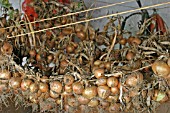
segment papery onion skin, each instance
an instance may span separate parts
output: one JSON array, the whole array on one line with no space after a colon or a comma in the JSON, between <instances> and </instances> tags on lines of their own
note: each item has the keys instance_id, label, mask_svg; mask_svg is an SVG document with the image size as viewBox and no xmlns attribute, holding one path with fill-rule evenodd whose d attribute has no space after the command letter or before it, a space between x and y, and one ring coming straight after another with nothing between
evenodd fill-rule
<instances>
[{"instance_id":1,"label":"papery onion skin","mask_svg":"<svg viewBox=\"0 0 170 113\"><path fill-rule=\"evenodd\" d=\"M113 87L118 86L119 83L118 78L114 77L109 77L107 80L107 84L109 87Z\"/></svg>"},{"instance_id":2,"label":"papery onion skin","mask_svg":"<svg viewBox=\"0 0 170 113\"><path fill-rule=\"evenodd\" d=\"M111 90L112 94L117 95L115 94L119 94L119 88L117 87L111 87Z\"/></svg>"},{"instance_id":3,"label":"papery onion skin","mask_svg":"<svg viewBox=\"0 0 170 113\"><path fill-rule=\"evenodd\" d=\"M54 99L60 96L59 95L59 94L51 90L50 91L50 97L54 98Z\"/></svg>"},{"instance_id":4,"label":"papery onion skin","mask_svg":"<svg viewBox=\"0 0 170 113\"><path fill-rule=\"evenodd\" d=\"M107 83L107 78L105 77L101 77L96 80L96 84L99 86L106 85Z\"/></svg>"},{"instance_id":5,"label":"papery onion skin","mask_svg":"<svg viewBox=\"0 0 170 113\"><path fill-rule=\"evenodd\" d=\"M135 87L137 85L138 81L137 77L133 75L132 77L131 75L127 77L129 78L126 79L126 85L133 87Z\"/></svg>"},{"instance_id":6,"label":"papery onion skin","mask_svg":"<svg viewBox=\"0 0 170 113\"><path fill-rule=\"evenodd\" d=\"M129 75L128 76L126 80L126 85L127 85L131 87L135 87L137 84L141 84L143 81L143 74L139 72L134 72Z\"/></svg>"},{"instance_id":7,"label":"papery onion skin","mask_svg":"<svg viewBox=\"0 0 170 113\"><path fill-rule=\"evenodd\" d=\"M103 77L104 75L104 69L103 68L99 68L95 70L94 71L94 76L97 78Z\"/></svg>"},{"instance_id":8,"label":"papery onion skin","mask_svg":"<svg viewBox=\"0 0 170 113\"><path fill-rule=\"evenodd\" d=\"M130 61L131 60L135 57L135 54L132 52L128 52L126 56L126 59Z\"/></svg>"},{"instance_id":9,"label":"papery onion skin","mask_svg":"<svg viewBox=\"0 0 170 113\"><path fill-rule=\"evenodd\" d=\"M64 78L64 84L69 85L73 84L74 80L74 77L70 75L65 75Z\"/></svg>"},{"instance_id":10,"label":"papery onion skin","mask_svg":"<svg viewBox=\"0 0 170 113\"><path fill-rule=\"evenodd\" d=\"M93 107L95 107L99 105L99 101L95 99L94 99L90 100L90 102L88 104L88 106Z\"/></svg>"},{"instance_id":11,"label":"papery onion skin","mask_svg":"<svg viewBox=\"0 0 170 113\"><path fill-rule=\"evenodd\" d=\"M87 98L90 99L94 98L95 96L96 98L97 92L97 87L96 86L92 86L90 87L86 87L84 90L82 95Z\"/></svg>"},{"instance_id":12,"label":"papery onion skin","mask_svg":"<svg viewBox=\"0 0 170 113\"><path fill-rule=\"evenodd\" d=\"M8 70L4 69L5 70L0 70L0 79L10 79L11 78L11 74Z\"/></svg>"},{"instance_id":13,"label":"papery onion skin","mask_svg":"<svg viewBox=\"0 0 170 113\"><path fill-rule=\"evenodd\" d=\"M66 85L65 84L64 89L67 93L71 93L72 91L72 86L70 85L71 86L67 85Z\"/></svg>"},{"instance_id":14,"label":"papery onion skin","mask_svg":"<svg viewBox=\"0 0 170 113\"><path fill-rule=\"evenodd\" d=\"M30 88L30 92L33 93L37 92L39 89L39 87L37 83L32 83L29 88Z\"/></svg>"},{"instance_id":15,"label":"papery onion skin","mask_svg":"<svg viewBox=\"0 0 170 113\"><path fill-rule=\"evenodd\" d=\"M119 44L124 45L127 43L127 40L124 38L120 40L119 43Z\"/></svg>"},{"instance_id":16,"label":"papery onion skin","mask_svg":"<svg viewBox=\"0 0 170 113\"><path fill-rule=\"evenodd\" d=\"M99 97L104 99L108 97L110 94L110 88L106 85L104 86L98 86L97 90L98 94Z\"/></svg>"},{"instance_id":17,"label":"papery onion skin","mask_svg":"<svg viewBox=\"0 0 170 113\"><path fill-rule=\"evenodd\" d=\"M48 91L49 89L49 87L47 83L41 83L43 82L39 83L39 90L44 93Z\"/></svg>"},{"instance_id":18,"label":"papery onion skin","mask_svg":"<svg viewBox=\"0 0 170 113\"><path fill-rule=\"evenodd\" d=\"M90 100L80 95L80 96L77 97L78 102L82 105L84 105L88 104Z\"/></svg>"},{"instance_id":19,"label":"papery onion skin","mask_svg":"<svg viewBox=\"0 0 170 113\"><path fill-rule=\"evenodd\" d=\"M9 81L9 86L13 88L14 89L16 89L20 87L21 85L21 78L19 77L12 77Z\"/></svg>"},{"instance_id":20,"label":"papery onion skin","mask_svg":"<svg viewBox=\"0 0 170 113\"><path fill-rule=\"evenodd\" d=\"M86 34L84 32L80 31L76 33L76 36L81 40L85 40L86 38Z\"/></svg>"},{"instance_id":21,"label":"papery onion skin","mask_svg":"<svg viewBox=\"0 0 170 113\"><path fill-rule=\"evenodd\" d=\"M0 84L0 93L4 93L2 92L7 91L8 87L8 85L6 84Z\"/></svg>"},{"instance_id":22,"label":"papery onion skin","mask_svg":"<svg viewBox=\"0 0 170 113\"><path fill-rule=\"evenodd\" d=\"M159 76L164 77L168 76L170 73L170 67L163 61L155 61L152 66L152 69L155 74Z\"/></svg>"},{"instance_id":23,"label":"papery onion skin","mask_svg":"<svg viewBox=\"0 0 170 113\"><path fill-rule=\"evenodd\" d=\"M23 79L21 83L21 88L24 92L25 91L28 89L30 88L28 87L32 84L32 80L28 79Z\"/></svg>"},{"instance_id":24,"label":"papery onion skin","mask_svg":"<svg viewBox=\"0 0 170 113\"><path fill-rule=\"evenodd\" d=\"M61 93L61 92L63 88L61 82L57 81L54 81L50 82L50 90L55 91L57 93Z\"/></svg>"},{"instance_id":25,"label":"papery onion skin","mask_svg":"<svg viewBox=\"0 0 170 113\"><path fill-rule=\"evenodd\" d=\"M72 84L72 88L74 93L77 94L82 94L84 89L83 85L79 82L76 82Z\"/></svg>"}]
</instances>

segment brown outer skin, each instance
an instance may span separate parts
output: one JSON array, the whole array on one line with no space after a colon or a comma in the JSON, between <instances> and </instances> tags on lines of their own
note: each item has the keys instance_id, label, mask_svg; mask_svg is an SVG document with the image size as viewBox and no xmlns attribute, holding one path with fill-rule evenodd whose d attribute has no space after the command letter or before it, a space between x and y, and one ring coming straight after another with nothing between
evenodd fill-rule
<instances>
[{"instance_id":1,"label":"brown outer skin","mask_svg":"<svg viewBox=\"0 0 170 113\"><path fill-rule=\"evenodd\" d=\"M165 62L161 61L157 61L153 63L152 68L153 72L159 76L167 77L170 73L170 68ZM160 66L161 64L161 68Z\"/></svg>"}]
</instances>

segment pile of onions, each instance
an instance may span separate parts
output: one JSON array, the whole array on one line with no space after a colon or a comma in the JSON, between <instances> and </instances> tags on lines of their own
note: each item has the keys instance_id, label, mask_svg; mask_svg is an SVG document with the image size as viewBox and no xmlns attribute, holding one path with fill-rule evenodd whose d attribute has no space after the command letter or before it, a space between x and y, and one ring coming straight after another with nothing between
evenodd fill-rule
<instances>
[{"instance_id":1,"label":"pile of onions","mask_svg":"<svg viewBox=\"0 0 170 113\"><path fill-rule=\"evenodd\" d=\"M143 35L125 37L125 32L121 30L121 26L116 24L121 22L121 19L117 18L111 18L102 31L96 30L87 22L69 26L65 25L84 19L86 15L82 14L71 15L52 19L52 20L37 22L33 24L19 25L20 23L29 21L26 17L23 18L17 10L12 17L12 22L8 17L9 14L4 14L4 17L0 17L0 36L1 40L0 45L0 102L6 105L6 101L8 98L15 99L16 105L20 104L24 106L32 106L33 112L56 112L89 113L93 112L98 113L108 112L109 113L128 112L150 110L158 103L162 103L168 101L170 97L170 57L168 43L164 41L169 37L167 36L156 36L148 35L146 39ZM60 15L64 15L74 11L80 10L82 3L74 2L70 4L62 4L61 0L44 0L40 1L36 0L25 0L26 8L30 14L27 18L32 18L30 21L45 20L43 17L49 18ZM18 34L30 33L32 34L15 37ZM48 29L63 25L66 27L54 29ZM119 50L113 47L118 43ZM10 27L10 25L14 26L17 22L17 27ZM39 31L33 34L32 32L34 31ZM4 27L8 27L10 29L5 29ZM45 32L38 32L40 31L44 31L45 28ZM117 33L114 32L116 28ZM35 14L37 15L35 19Z\"/></svg>"}]
</instances>

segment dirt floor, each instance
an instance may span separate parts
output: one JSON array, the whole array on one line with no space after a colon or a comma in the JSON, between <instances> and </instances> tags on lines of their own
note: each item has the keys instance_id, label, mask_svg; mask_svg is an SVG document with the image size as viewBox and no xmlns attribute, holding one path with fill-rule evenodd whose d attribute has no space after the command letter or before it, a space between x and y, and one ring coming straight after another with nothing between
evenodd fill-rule
<instances>
[{"instance_id":1,"label":"dirt floor","mask_svg":"<svg viewBox=\"0 0 170 113\"><path fill-rule=\"evenodd\" d=\"M5 107L2 108L2 112L1 110L0 113L31 113L31 108L25 108L25 109L21 107L22 108L16 108L12 102L9 108L8 106L7 108ZM170 101L168 102L167 102L163 104L157 109L156 113L170 113Z\"/></svg>"}]
</instances>

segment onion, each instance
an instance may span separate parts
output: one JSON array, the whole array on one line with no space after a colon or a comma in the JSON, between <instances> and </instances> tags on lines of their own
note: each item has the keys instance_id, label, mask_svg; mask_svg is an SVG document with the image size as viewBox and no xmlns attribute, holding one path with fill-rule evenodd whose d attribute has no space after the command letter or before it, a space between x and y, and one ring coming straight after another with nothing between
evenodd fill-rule
<instances>
[{"instance_id":1,"label":"onion","mask_svg":"<svg viewBox=\"0 0 170 113\"><path fill-rule=\"evenodd\" d=\"M97 90L98 94L99 97L104 99L108 97L110 94L110 88L109 87L105 85L106 86L98 86Z\"/></svg>"},{"instance_id":2,"label":"onion","mask_svg":"<svg viewBox=\"0 0 170 113\"><path fill-rule=\"evenodd\" d=\"M72 86L70 85L71 86L67 85L66 85L65 84L64 89L67 93L71 93L72 91Z\"/></svg>"},{"instance_id":3,"label":"onion","mask_svg":"<svg viewBox=\"0 0 170 113\"><path fill-rule=\"evenodd\" d=\"M64 80L63 80L65 85L69 85L73 84L74 80L74 77L71 75L64 75Z\"/></svg>"},{"instance_id":4,"label":"onion","mask_svg":"<svg viewBox=\"0 0 170 113\"><path fill-rule=\"evenodd\" d=\"M69 100L67 101L69 106L73 107L77 107L79 104L76 99L75 97L71 96L67 99Z\"/></svg>"},{"instance_id":5,"label":"onion","mask_svg":"<svg viewBox=\"0 0 170 113\"><path fill-rule=\"evenodd\" d=\"M47 56L47 61L48 63L52 62L54 56L51 54Z\"/></svg>"},{"instance_id":6,"label":"onion","mask_svg":"<svg viewBox=\"0 0 170 113\"><path fill-rule=\"evenodd\" d=\"M95 66L95 64L92 68L92 70L93 74L95 70L99 68L99 66Z\"/></svg>"},{"instance_id":7,"label":"onion","mask_svg":"<svg viewBox=\"0 0 170 113\"><path fill-rule=\"evenodd\" d=\"M70 27L66 27L68 28L64 28L62 31L63 34L65 35L69 35L73 33L73 29Z\"/></svg>"},{"instance_id":8,"label":"onion","mask_svg":"<svg viewBox=\"0 0 170 113\"><path fill-rule=\"evenodd\" d=\"M101 60L96 60L94 63L95 66L99 66L102 62Z\"/></svg>"},{"instance_id":9,"label":"onion","mask_svg":"<svg viewBox=\"0 0 170 113\"><path fill-rule=\"evenodd\" d=\"M95 99L94 99L90 100L90 102L88 104L88 106L93 107L97 107L99 105L99 101Z\"/></svg>"},{"instance_id":10,"label":"onion","mask_svg":"<svg viewBox=\"0 0 170 113\"><path fill-rule=\"evenodd\" d=\"M11 73L7 70L3 69L5 70L0 70L0 79L10 79L11 77Z\"/></svg>"},{"instance_id":11,"label":"onion","mask_svg":"<svg viewBox=\"0 0 170 113\"><path fill-rule=\"evenodd\" d=\"M110 70L111 68L111 62L105 62L104 65L105 65L105 69Z\"/></svg>"},{"instance_id":12,"label":"onion","mask_svg":"<svg viewBox=\"0 0 170 113\"><path fill-rule=\"evenodd\" d=\"M38 84L36 83L32 83L29 88L30 88L30 92L33 93L37 92L39 89Z\"/></svg>"},{"instance_id":13,"label":"onion","mask_svg":"<svg viewBox=\"0 0 170 113\"><path fill-rule=\"evenodd\" d=\"M127 80L126 78L126 83L128 86L135 87L137 85L138 81L137 77L135 76L129 75L131 76L128 76Z\"/></svg>"},{"instance_id":14,"label":"onion","mask_svg":"<svg viewBox=\"0 0 170 113\"><path fill-rule=\"evenodd\" d=\"M132 44L132 42L134 39L134 37L130 36L127 41L129 44Z\"/></svg>"},{"instance_id":15,"label":"onion","mask_svg":"<svg viewBox=\"0 0 170 113\"><path fill-rule=\"evenodd\" d=\"M36 56L36 52L33 48L33 50L30 50L29 53L30 57L32 57L32 58Z\"/></svg>"},{"instance_id":16,"label":"onion","mask_svg":"<svg viewBox=\"0 0 170 113\"><path fill-rule=\"evenodd\" d=\"M75 49L73 45L67 45L66 48L66 52L69 53L73 53Z\"/></svg>"},{"instance_id":17,"label":"onion","mask_svg":"<svg viewBox=\"0 0 170 113\"><path fill-rule=\"evenodd\" d=\"M85 40L86 38L86 34L82 31L80 31L76 33L76 36L81 40Z\"/></svg>"},{"instance_id":18,"label":"onion","mask_svg":"<svg viewBox=\"0 0 170 113\"><path fill-rule=\"evenodd\" d=\"M106 85L107 83L107 78L105 77L101 77L96 80L96 84L99 86Z\"/></svg>"},{"instance_id":19,"label":"onion","mask_svg":"<svg viewBox=\"0 0 170 113\"><path fill-rule=\"evenodd\" d=\"M170 73L170 68L165 62L161 61L155 61L152 66L152 69L155 74L159 76L165 77L169 75Z\"/></svg>"},{"instance_id":20,"label":"onion","mask_svg":"<svg viewBox=\"0 0 170 113\"><path fill-rule=\"evenodd\" d=\"M67 113L70 109L70 106L68 104L64 104L64 109Z\"/></svg>"},{"instance_id":21,"label":"onion","mask_svg":"<svg viewBox=\"0 0 170 113\"><path fill-rule=\"evenodd\" d=\"M133 73L127 77L126 81L126 85L131 86L129 87L134 87L138 84L142 83L143 81L143 74L139 72L134 72L136 73Z\"/></svg>"},{"instance_id":22,"label":"onion","mask_svg":"<svg viewBox=\"0 0 170 113\"><path fill-rule=\"evenodd\" d=\"M99 68L99 69L94 70L94 75L96 78L100 78L100 77L104 76L104 69L103 68Z\"/></svg>"},{"instance_id":23,"label":"onion","mask_svg":"<svg viewBox=\"0 0 170 113\"><path fill-rule=\"evenodd\" d=\"M77 97L78 102L82 105L84 105L88 104L90 100L86 98L85 97L80 95L80 96Z\"/></svg>"},{"instance_id":24,"label":"onion","mask_svg":"<svg viewBox=\"0 0 170 113\"><path fill-rule=\"evenodd\" d=\"M62 60L60 63L60 67L63 68L67 67L68 66L68 62L66 60Z\"/></svg>"},{"instance_id":25,"label":"onion","mask_svg":"<svg viewBox=\"0 0 170 113\"><path fill-rule=\"evenodd\" d=\"M54 91L50 90L50 97L55 98L59 97L59 94Z\"/></svg>"},{"instance_id":26,"label":"onion","mask_svg":"<svg viewBox=\"0 0 170 113\"><path fill-rule=\"evenodd\" d=\"M97 96L97 87L96 86L92 86L90 87L86 87L84 90L82 95L87 98L90 99L91 99Z\"/></svg>"},{"instance_id":27,"label":"onion","mask_svg":"<svg viewBox=\"0 0 170 113\"><path fill-rule=\"evenodd\" d=\"M130 42L133 44L135 44L140 45L142 41L140 41L142 40L137 37L136 37Z\"/></svg>"},{"instance_id":28,"label":"onion","mask_svg":"<svg viewBox=\"0 0 170 113\"><path fill-rule=\"evenodd\" d=\"M7 84L0 84L0 93L2 93L6 91L7 91L8 87Z\"/></svg>"},{"instance_id":29,"label":"onion","mask_svg":"<svg viewBox=\"0 0 170 113\"><path fill-rule=\"evenodd\" d=\"M111 91L113 95L119 94L119 88L117 87L111 87Z\"/></svg>"},{"instance_id":30,"label":"onion","mask_svg":"<svg viewBox=\"0 0 170 113\"><path fill-rule=\"evenodd\" d=\"M1 47L1 51L4 55L5 54L11 55L13 50L13 49L12 45L8 42L4 42L3 46Z\"/></svg>"},{"instance_id":31,"label":"onion","mask_svg":"<svg viewBox=\"0 0 170 113\"><path fill-rule=\"evenodd\" d=\"M20 88L21 84L21 78L19 77L12 77L9 81L9 86L13 88L14 89Z\"/></svg>"},{"instance_id":32,"label":"onion","mask_svg":"<svg viewBox=\"0 0 170 113\"><path fill-rule=\"evenodd\" d=\"M118 86L118 82L119 83L117 78L112 76L111 78L110 76L107 80L107 84L109 87L113 87Z\"/></svg>"},{"instance_id":33,"label":"onion","mask_svg":"<svg viewBox=\"0 0 170 113\"><path fill-rule=\"evenodd\" d=\"M23 79L21 83L21 88L24 92L25 91L28 89L29 89L30 85L32 84L32 80L28 79Z\"/></svg>"},{"instance_id":34,"label":"onion","mask_svg":"<svg viewBox=\"0 0 170 113\"><path fill-rule=\"evenodd\" d=\"M106 100L107 101L111 103L114 103L118 101L119 97L119 95L113 95L115 96L111 95L107 97Z\"/></svg>"},{"instance_id":35,"label":"onion","mask_svg":"<svg viewBox=\"0 0 170 113\"><path fill-rule=\"evenodd\" d=\"M47 92L49 89L49 87L47 83L44 83L40 82L39 85L39 90L43 93Z\"/></svg>"},{"instance_id":36,"label":"onion","mask_svg":"<svg viewBox=\"0 0 170 113\"><path fill-rule=\"evenodd\" d=\"M128 60L132 60L135 56L136 55L132 52L128 52L126 55L126 59Z\"/></svg>"},{"instance_id":37,"label":"onion","mask_svg":"<svg viewBox=\"0 0 170 113\"><path fill-rule=\"evenodd\" d=\"M36 61L41 61L42 60L41 55L37 53L36 56Z\"/></svg>"},{"instance_id":38,"label":"onion","mask_svg":"<svg viewBox=\"0 0 170 113\"><path fill-rule=\"evenodd\" d=\"M53 81L51 82L50 83L50 88L51 90L56 92L57 93L61 93L62 89L62 86L61 82L57 81Z\"/></svg>"},{"instance_id":39,"label":"onion","mask_svg":"<svg viewBox=\"0 0 170 113\"><path fill-rule=\"evenodd\" d=\"M76 82L72 84L72 88L74 93L77 94L82 94L84 89L83 85L79 82Z\"/></svg>"},{"instance_id":40,"label":"onion","mask_svg":"<svg viewBox=\"0 0 170 113\"><path fill-rule=\"evenodd\" d=\"M124 45L128 42L127 41L125 38L122 38L119 42L119 44Z\"/></svg>"}]
</instances>

